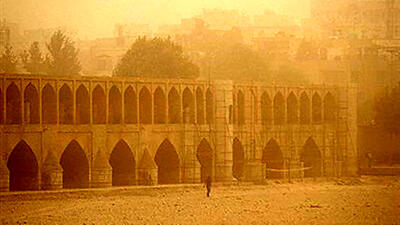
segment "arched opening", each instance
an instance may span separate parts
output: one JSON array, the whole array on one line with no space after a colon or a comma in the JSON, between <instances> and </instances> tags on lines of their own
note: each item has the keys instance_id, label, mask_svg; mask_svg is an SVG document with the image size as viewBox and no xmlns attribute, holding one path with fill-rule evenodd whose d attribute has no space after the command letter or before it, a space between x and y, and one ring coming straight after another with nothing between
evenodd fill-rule
<instances>
[{"instance_id":1,"label":"arched opening","mask_svg":"<svg viewBox=\"0 0 400 225\"><path fill-rule=\"evenodd\" d=\"M204 101L203 92L201 88L199 86L196 91L196 104L197 120L197 124L204 124Z\"/></svg>"},{"instance_id":2,"label":"arched opening","mask_svg":"<svg viewBox=\"0 0 400 225\"><path fill-rule=\"evenodd\" d=\"M140 123L145 124L151 124L152 122L152 99L151 95L149 91L146 87L143 87L140 92L139 95L139 119Z\"/></svg>"},{"instance_id":3,"label":"arched opening","mask_svg":"<svg viewBox=\"0 0 400 225\"><path fill-rule=\"evenodd\" d=\"M306 142L304 146L300 157L300 161L304 162L304 167L309 169L304 170L304 177L320 177L321 175L321 154L318 148L318 147L312 138L309 138Z\"/></svg>"},{"instance_id":4,"label":"arched opening","mask_svg":"<svg viewBox=\"0 0 400 225\"><path fill-rule=\"evenodd\" d=\"M336 112L335 105L335 100L333 96L329 91L325 96L324 101L324 121L328 123L331 122L335 121L336 115L335 117Z\"/></svg>"},{"instance_id":5,"label":"arched opening","mask_svg":"<svg viewBox=\"0 0 400 225\"><path fill-rule=\"evenodd\" d=\"M90 120L90 100L89 93L85 86L82 83L78 88L76 92L76 123L79 124L89 124Z\"/></svg>"},{"instance_id":6,"label":"arched opening","mask_svg":"<svg viewBox=\"0 0 400 225\"><path fill-rule=\"evenodd\" d=\"M24 122L28 124L38 124L39 122L39 97L37 89L31 83L25 88L24 95Z\"/></svg>"},{"instance_id":7,"label":"arched opening","mask_svg":"<svg viewBox=\"0 0 400 225\"><path fill-rule=\"evenodd\" d=\"M308 97L306 93L303 92L300 99L300 124L309 124L311 120L310 119L310 102Z\"/></svg>"},{"instance_id":8,"label":"arched opening","mask_svg":"<svg viewBox=\"0 0 400 225\"><path fill-rule=\"evenodd\" d=\"M93 123L96 124L105 124L106 122L106 97L105 93L103 89L100 85L96 85L95 89L93 90L92 97L92 115Z\"/></svg>"},{"instance_id":9,"label":"arched opening","mask_svg":"<svg viewBox=\"0 0 400 225\"><path fill-rule=\"evenodd\" d=\"M87 188L89 185L89 166L87 158L84 151L78 143L74 139L65 149L61 157L60 163L63 169L63 188Z\"/></svg>"},{"instance_id":10,"label":"arched opening","mask_svg":"<svg viewBox=\"0 0 400 225\"><path fill-rule=\"evenodd\" d=\"M190 124L194 123L194 100L193 95L190 89L189 88L185 88L183 92L183 98L182 103L183 101L183 118L184 118L183 122L186 123L190 123Z\"/></svg>"},{"instance_id":11,"label":"arched opening","mask_svg":"<svg viewBox=\"0 0 400 225\"><path fill-rule=\"evenodd\" d=\"M207 124L210 124L214 122L214 99L213 94L210 89L211 88L208 88L206 94L206 120Z\"/></svg>"},{"instance_id":12,"label":"arched opening","mask_svg":"<svg viewBox=\"0 0 400 225\"><path fill-rule=\"evenodd\" d=\"M112 86L109 92L109 103L108 105L109 109L108 122L111 124L120 124L122 121L122 98L121 94L119 90L116 86Z\"/></svg>"},{"instance_id":13,"label":"arched opening","mask_svg":"<svg viewBox=\"0 0 400 225\"><path fill-rule=\"evenodd\" d=\"M272 103L270 98L266 91L264 92L261 97L261 120L263 125L270 125L272 122Z\"/></svg>"},{"instance_id":14,"label":"arched opening","mask_svg":"<svg viewBox=\"0 0 400 225\"><path fill-rule=\"evenodd\" d=\"M4 108L3 93L1 89L0 90L0 124L3 124L4 122Z\"/></svg>"},{"instance_id":15,"label":"arched opening","mask_svg":"<svg viewBox=\"0 0 400 225\"><path fill-rule=\"evenodd\" d=\"M137 123L137 98L136 93L132 87L130 86L125 90L124 97L124 103L125 123L129 124L133 124Z\"/></svg>"},{"instance_id":16,"label":"arched opening","mask_svg":"<svg viewBox=\"0 0 400 225\"><path fill-rule=\"evenodd\" d=\"M232 174L236 179L241 180L244 175L244 152L243 147L240 141L236 138L233 141L233 146L232 144L233 151L232 155L233 159Z\"/></svg>"},{"instance_id":17,"label":"arched opening","mask_svg":"<svg viewBox=\"0 0 400 225\"><path fill-rule=\"evenodd\" d=\"M39 190L38 171L38 163L34 154L32 150L25 141L20 141L15 147L11 153L8 159L7 166L10 172L9 181L9 187L10 191L35 190Z\"/></svg>"},{"instance_id":18,"label":"arched opening","mask_svg":"<svg viewBox=\"0 0 400 225\"><path fill-rule=\"evenodd\" d=\"M180 123L181 113L181 107L180 98L178 93L176 89L174 87L169 91L168 98L168 111L169 123L171 124L175 124Z\"/></svg>"},{"instance_id":19,"label":"arched opening","mask_svg":"<svg viewBox=\"0 0 400 225\"><path fill-rule=\"evenodd\" d=\"M238 124L244 124L245 122L245 101L244 94L239 89L237 96L238 118Z\"/></svg>"},{"instance_id":20,"label":"arched opening","mask_svg":"<svg viewBox=\"0 0 400 225\"><path fill-rule=\"evenodd\" d=\"M287 123L290 124L294 124L298 123L298 105L296 96L291 92L288 97L287 100Z\"/></svg>"},{"instance_id":21,"label":"arched opening","mask_svg":"<svg viewBox=\"0 0 400 225\"><path fill-rule=\"evenodd\" d=\"M21 122L21 96L20 92L18 88L13 81L8 87L6 91L6 120L7 124L20 124Z\"/></svg>"},{"instance_id":22,"label":"arched opening","mask_svg":"<svg viewBox=\"0 0 400 225\"><path fill-rule=\"evenodd\" d=\"M118 186L135 185L135 171L136 163L133 155L131 150L125 141L121 140L116 144L110 156L109 162L112 168L112 186Z\"/></svg>"},{"instance_id":23,"label":"arched opening","mask_svg":"<svg viewBox=\"0 0 400 225\"><path fill-rule=\"evenodd\" d=\"M166 184L179 183L180 171L180 165L179 158L174 146L166 139L162 143L159 147L156 153L155 157L155 161L158 167L158 184Z\"/></svg>"},{"instance_id":24,"label":"arched opening","mask_svg":"<svg viewBox=\"0 0 400 225\"><path fill-rule=\"evenodd\" d=\"M56 94L53 88L50 84L46 84L42 90L42 123L45 124L56 124L57 122L57 99Z\"/></svg>"},{"instance_id":25,"label":"arched opening","mask_svg":"<svg viewBox=\"0 0 400 225\"><path fill-rule=\"evenodd\" d=\"M322 119L322 104L320 95L317 93L315 93L312 98L312 122L315 123L321 123Z\"/></svg>"},{"instance_id":26,"label":"arched opening","mask_svg":"<svg viewBox=\"0 0 400 225\"><path fill-rule=\"evenodd\" d=\"M285 103L283 95L279 92L275 95L274 100L274 124L277 125L283 125L285 121Z\"/></svg>"},{"instance_id":27,"label":"arched opening","mask_svg":"<svg viewBox=\"0 0 400 225\"><path fill-rule=\"evenodd\" d=\"M163 90L159 87L158 87L155 92L154 95L154 123L157 124L164 124L166 121L166 98Z\"/></svg>"},{"instance_id":28,"label":"arched opening","mask_svg":"<svg viewBox=\"0 0 400 225\"><path fill-rule=\"evenodd\" d=\"M232 106L233 109L232 114L232 120L233 124L237 124L238 120L237 115L237 111L238 107L236 95L234 92L232 96L232 101L233 105Z\"/></svg>"},{"instance_id":29,"label":"arched opening","mask_svg":"<svg viewBox=\"0 0 400 225\"><path fill-rule=\"evenodd\" d=\"M197 146L197 151L196 156L201 166L201 182L205 182L208 176L212 176L212 151L211 147L209 143L206 139L202 139L198 147Z\"/></svg>"},{"instance_id":30,"label":"arched opening","mask_svg":"<svg viewBox=\"0 0 400 225\"><path fill-rule=\"evenodd\" d=\"M62 124L72 124L73 122L73 95L71 90L67 84L64 84L59 91L59 123Z\"/></svg>"},{"instance_id":31,"label":"arched opening","mask_svg":"<svg viewBox=\"0 0 400 225\"><path fill-rule=\"evenodd\" d=\"M266 164L266 178L273 179L279 179L283 178L283 172L277 170L282 170L284 167L284 161L282 153L280 148L276 140L272 139L267 143L267 144L263 151L262 160L262 162Z\"/></svg>"}]
</instances>

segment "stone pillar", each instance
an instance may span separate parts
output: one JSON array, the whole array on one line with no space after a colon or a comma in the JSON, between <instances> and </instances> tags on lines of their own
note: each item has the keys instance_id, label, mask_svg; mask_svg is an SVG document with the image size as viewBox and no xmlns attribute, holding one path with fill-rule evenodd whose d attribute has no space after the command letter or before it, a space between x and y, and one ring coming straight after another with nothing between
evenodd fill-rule
<instances>
[{"instance_id":1,"label":"stone pillar","mask_svg":"<svg viewBox=\"0 0 400 225\"><path fill-rule=\"evenodd\" d=\"M6 165L5 161L0 158L0 192L4 192L9 191L9 171Z\"/></svg>"},{"instance_id":2,"label":"stone pillar","mask_svg":"<svg viewBox=\"0 0 400 225\"><path fill-rule=\"evenodd\" d=\"M41 189L46 190L51 190L62 189L63 187L63 170L56 158L52 152L53 151L49 151L45 160L43 164L43 167L41 173Z\"/></svg>"},{"instance_id":3,"label":"stone pillar","mask_svg":"<svg viewBox=\"0 0 400 225\"><path fill-rule=\"evenodd\" d=\"M91 187L96 188L104 187L108 187L112 186L112 169L105 155L104 151L100 150L99 150L94 161L91 176Z\"/></svg>"},{"instance_id":4,"label":"stone pillar","mask_svg":"<svg viewBox=\"0 0 400 225\"><path fill-rule=\"evenodd\" d=\"M233 125L229 123L229 106L233 104L232 96L233 82L231 81L215 81L213 84L214 88L215 118L215 147L215 159L214 163L215 171L215 181L220 182L231 182L233 178L232 173L232 167L233 163L232 156L233 129Z\"/></svg>"},{"instance_id":5,"label":"stone pillar","mask_svg":"<svg viewBox=\"0 0 400 225\"><path fill-rule=\"evenodd\" d=\"M245 171L245 177L246 181L257 182L261 182L264 180L265 174L264 176L265 170L265 164L260 161L262 160L251 160L253 161L249 161L246 163L244 173Z\"/></svg>"},{"instance_id":6,"label":"stone pillar","mask_svg":"<svg viewBox=\"0 0 400 225\"><path fill-rule=\"evenodd\" d=\"M138 176L136 177L137 181L137 184L142 185L148 185L157 184L158 182L158 168L156 164L152 158L151 157L147 150L144 150L143 156L142 157L138 165L137 171Z\"/></svg>"}]
</instances>

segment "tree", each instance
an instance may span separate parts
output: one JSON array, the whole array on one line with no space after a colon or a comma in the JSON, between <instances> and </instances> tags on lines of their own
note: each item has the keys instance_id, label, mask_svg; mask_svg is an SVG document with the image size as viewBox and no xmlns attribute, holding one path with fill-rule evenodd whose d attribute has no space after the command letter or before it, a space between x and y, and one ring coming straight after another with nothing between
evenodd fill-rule
<instances>
[{"instance_id":1,"label":"tree","mask_svg":"<svg viewBox=\"0 0 400 225\"><path fill-rule=\"evenodd\" d=\"M9 45L7 45L6 44L5 49L0 58L0 72L9 73L13 73L17 71L16 67L17 63L17 59L13 52L12 47Z\"/></svg>"},{"instance_id":2,"label":"tree","mask_svg":"<svg viewBox=\"0 0 400 225\"><path fill-rule=\"evenodd\" d=\"M132 45L120 61L114 70L114 75L119 76L141 76L157 78L196 78L199 74L199 69L197 66L190 62L188 58L184 56L182 47L174 43L168 38L154 38L150 40L146 39L146 37L139 37Z\"/></svg>"},{"instance_id":3,"label":"tree","mask_svg":"<svg viewBox=\"0 0 400 225\"><path fill-rule=\"evenodd\" d=\"M40 73L45 73L46 69L45 64L45 62L39 47L39 43L37 42L33 42L28 51L25 50L21 55L21 59L23 63L25 68L28 72L37 74Z\"/></svg>"},{"instance_id":4,"label":"tree","mask_svg":"<svg viewBox=\"0 0 400 225\"><path fill-rule=\"evenodd\" d=\"M48 69L48 74L59 75L78 75L81 69L80 63L78 57L78 51L75 47L73 42L61 31L56 31L52 36L49 43L45 43L49 52L46 58L45 62Z\"/></svg>"}]
</instances>

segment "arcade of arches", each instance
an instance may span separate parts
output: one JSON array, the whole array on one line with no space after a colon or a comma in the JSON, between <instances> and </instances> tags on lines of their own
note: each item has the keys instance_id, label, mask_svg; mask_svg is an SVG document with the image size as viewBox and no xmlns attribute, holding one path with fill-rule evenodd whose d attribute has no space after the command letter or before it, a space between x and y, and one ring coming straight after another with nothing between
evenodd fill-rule
<instances>
[{"instance_id":1,"label":"arcade of arches","mask_svg":"<svg viewBox=\"0 0 400 225\"><path fill-rule=\"evenodd\" d=\"M340 175L355 174L357 154L352 146L353 142L350 138L357 136L355 121L356 97L345 95L356 91L339 87L281 87L232 83L223 81L159 80L124 79L95 77L91 78L60 78L4 75L0 82L0 190L29 190L139 185L202 182L209 176L217 182L229 182L233 179L258 182L267 179L287 179L289 168L295 168L301 171L290 176L297 177L337 176L336 167L340 166ZM346 104L346 109L339 104Z\"/></svg>"}]
</instances>

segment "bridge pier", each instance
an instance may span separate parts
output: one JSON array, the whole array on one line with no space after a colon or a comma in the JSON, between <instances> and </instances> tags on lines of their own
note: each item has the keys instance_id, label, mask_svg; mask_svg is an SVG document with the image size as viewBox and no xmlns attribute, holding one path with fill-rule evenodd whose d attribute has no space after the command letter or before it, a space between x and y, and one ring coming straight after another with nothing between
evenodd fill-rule
<instances>
[{"instance_id":1,"label":"bridge pier","mask_svg":"<svg viewBox=\"0 0 400 225\"><path fill-rule=\"evenodd\" d=\"M107 187L111 187L112 185L112 169L108 162L108 161L103 150L99 150L93 165L93 168L91 172L91 178L90 187L96 188Z\"/></svg>"},{"instance_id":2,"label":"bridge pier","mask_svg":"<svg viewBox=\"0 0 400 225\"><path fill-rule=\"evenodd\" d=\"M5 162L0 158L0 192L8 191L9 189L9 171L7 167Z\"/></svg>"},{"instance_id":3,"label":"bridge pier","mask_svg":"<svg viewBox=\"0 0 400 225\"><path fill-rule=\"evenodd\" d=\"M41 189L46 190L53 190L62 189L63 187L63 170L59 163L57 161L54 155L50 150L43 165L41 176Z\"/></svg>"}]
</instances>

